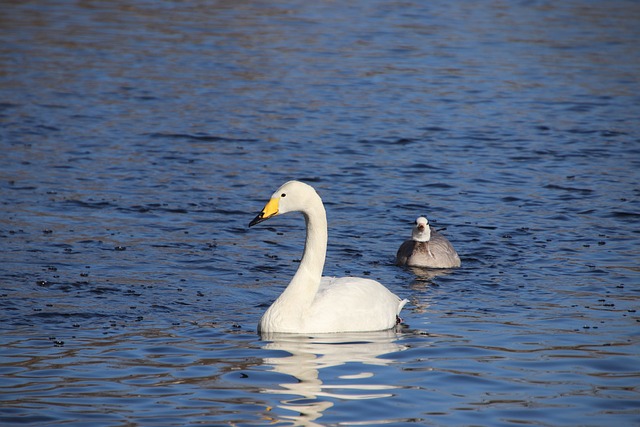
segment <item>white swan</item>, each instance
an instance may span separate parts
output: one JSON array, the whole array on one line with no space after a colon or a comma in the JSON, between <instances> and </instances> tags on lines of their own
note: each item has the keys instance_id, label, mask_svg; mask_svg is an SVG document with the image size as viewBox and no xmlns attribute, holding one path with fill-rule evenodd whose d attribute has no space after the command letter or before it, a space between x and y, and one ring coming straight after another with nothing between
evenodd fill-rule
<instances>
[{"instance_id":1,"label":"white swan","mask_svg":"<svg viewBox=\"0 0 640 427\"><path fill-rule=\"evenodd\" d=\"M408 300L402 300L376 281L364 278L350 277L335 278L322 276L326 253L328 235L326 214L321 198L311 186L298 181L289 181L280 187L273 195L262 211L249 223L250 227L276 215L297 211L302 212L306 222L306 239L303 255L297 271L286 289L268 309L262 317L258 327L260 333L272 332L285 333L320 333L376 331L390 329L399 322L399 313Z\"/></svg>"},{"instance_id":2,"label":"white swan","mask_svg":"<svg viewBox=\"0 0 640 427\"><path fill-rule=\"evenodd\" d=\"M459 267L461 264L460 258L450 242L444 236L434 229L431 228L426 217L419 217L416 221L412 231L412 238L404 242L400 247L396 255L396 264L416 267L439 268L450 268Z\"/></svg>"}]
</instances>

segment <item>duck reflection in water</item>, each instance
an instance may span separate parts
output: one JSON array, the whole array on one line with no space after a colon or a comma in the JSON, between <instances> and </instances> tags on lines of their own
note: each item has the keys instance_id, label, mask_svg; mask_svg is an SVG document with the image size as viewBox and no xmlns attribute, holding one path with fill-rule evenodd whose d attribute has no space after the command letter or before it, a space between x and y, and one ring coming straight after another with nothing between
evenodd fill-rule
<instances>
[{"instance_id":1,"label":"duck reflection in water","mask_svg":"<svg viewBox=\"0 0 640 427\"><path fill-rule=\"evenodd\" d=\"M406 349L396 342L398 338L395 329L377 332L325 334L310 336L294 334L263 333L261 337L266 341L263 348L267 350L279 350L289 354L282 357L264 358L264 364L273 366L273 371L288 375L294 378L291 382L279 384L281 388L263 390L264 393L290 395L295 395L300 397L283 399L278 407L293 412L297 415L281 415L282 420L293 421L295 426L321 426L315 421L322 417L324 411L334 405L333 400L357 400L386 398L393 395L388 391L397 387L374 381L374 369L367 370L367 366L387 366L395 361L383 356ZM348 364L353 364L353 372L344 376L344 369L335 372L328 368ZM325 371L322 380L320 370ZM347 385L344 380L352 380ZM346 393L336 393L340 389Z\"/></svg>"}]
</instances>

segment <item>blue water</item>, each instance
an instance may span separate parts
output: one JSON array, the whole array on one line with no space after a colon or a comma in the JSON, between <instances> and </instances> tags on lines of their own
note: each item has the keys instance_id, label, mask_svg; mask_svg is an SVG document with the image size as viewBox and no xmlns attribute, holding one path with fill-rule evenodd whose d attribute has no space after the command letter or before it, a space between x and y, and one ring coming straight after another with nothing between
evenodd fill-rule
<instances>
[{"instance_id":1,"label":"blue water","mask_svg":"<svg viewBox=\"0 0 640 427\"><path fill-rule=\"evenodd\" d=\"M366 1L346 2L22 2L3 6L0 36L0 421L4 425L182 426L187 425L430 425L640 426L640 134L640 4L632 1L500 2ZM246 227L279 185L290 179L304 180L316 188L327 206L330 236L325 275L370 276L408 300L399 329L378 333L319 336L258 336L254 331L261 315L287 284L297 265L304 239L304 220L298 215L281 216L250 230ZM463 261L461 269L439 272L395 267L394 256L418 215L424 215L453 242Z\"/></svg>"}]
</instances>

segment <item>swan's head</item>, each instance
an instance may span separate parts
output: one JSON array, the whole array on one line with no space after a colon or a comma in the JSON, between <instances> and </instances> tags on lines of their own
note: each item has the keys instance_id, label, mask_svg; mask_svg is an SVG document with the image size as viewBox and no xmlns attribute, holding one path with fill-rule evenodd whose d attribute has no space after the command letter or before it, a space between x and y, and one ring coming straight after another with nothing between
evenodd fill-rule
<instances>
[{"instance_id":1,"label":"swan's head","mask_svg":"<svg viewBox=\"0 0 640 427\"><path fill-rule=\"evenodd\" d=\"M261 212L250 222L249 227L264 221L274 216L296 211L305 211L316 205L320 199L313 187L299 181L289 181L281 186L278 190L275 191ZM319 205L322 206L321 200Z\"/></svg>"},{"instance_id":2,"label":"swan's head","mask_svg":"<svg viewBox=\"0 0 640 427\"><path fill-rule=\"evenodd\" d=\"M412 231L412 239L419 242L427 242L430 240L431 234L429 223L426 217L420 217L416 219L415 224Z\"/></svg>"}]
</instances>

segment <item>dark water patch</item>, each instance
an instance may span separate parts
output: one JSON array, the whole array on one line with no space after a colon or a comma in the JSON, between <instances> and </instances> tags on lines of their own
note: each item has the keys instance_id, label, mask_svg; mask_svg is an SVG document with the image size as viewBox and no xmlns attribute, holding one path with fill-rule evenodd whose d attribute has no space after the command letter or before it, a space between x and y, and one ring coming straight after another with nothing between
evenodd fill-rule
<instances>
[{"instance_id":1,"label":"dark water patch","mask_svg":"<svg viewBox=\"0 0 640 427\"><path fill-rule=\"evenodd\" d=\"M607 158L611 156L611 151L607 149L597 148L585 148L579 153L571 154L566 157L582 158L586 157L593 158L599 158L603 159Z\"/></svg>"},{"instance_id":2,"label":"dark water patch","mask_svg":"<svg viewBox=\"0 0 640 427\"><path fill-rule=\"evenodd\" d=\"M361 139L357 141L359 144L370 145L370 146L377 145L381 145L379 144L385 145L389 142L388 141L383 139ZM357 152L355 151L354 151L350 154L354 154Z\"/></svg>"},{"instance_id":3,"label":"dark water patch","mask_svg":"<svg viewBox=\"0 0 640 427\"><path fill-rule=\"evenodd\" d=\"M36 318L42 319L46 321L58 321L61 319L65 320L72 319L85 320L102 319L111 317L113 315L110 313L84 312L68 312L46 311L30 314L31 317Z\"/></svg>"},{"instance_id":4,"label":"dark water patch","mask_svg":"<svg viewBox=\"0 0 640 427\"><path fill-rule=\"evenodd\" d=\"M573 103L568 106L567 106L566 110L571 112L584 113L589 112L598 107L602 107L602 104L588 103ZM583 133L585 132L580 131L576 133Z\"/></svg>"},{"instance_id":5,"label":"dark water patch","mask_svg":"<svg viewBox=\"0 0 640 427\"><path fill-rule=\"evenodd\" d=\"M69 155L74 157L69 157L67 161L70 162L85 161L89 161L94 160L93 157L89 157L95 154L89 151L72 151L65 154Z\"/></svg>"},{"instance_id":6,"label":"dark water patch","mask_svg":"<svg viewBox=\"0 0 640 427\"><path fill-rule=\"evenodd\" d=\"M362 255L362 251L358 249L348 248L342 248L338 252L342 253L350 258L360 258L364 255Z\"/></svg>"},{"instance_id":7,"label":"dark water patch","mask_svg":"<svg viewBox=\"0 0 640 427\"><path fill-rule=\"evenodd\" d=\"M9 102L0 102L0 110L6 110L16 108L18 108L22 106L21 104Z\"/></svg>"},{"instance_id":8,"label":"dark water patch","mask_svg":"<svg viewBox=\"0 0 640 427\"><path fill-rule=\"evenodd\" d=\"M15 182L11 183L10 184L9 189L17 191L34 191L38 189L38 187L36 186L28 186L30 185L24 186L17 186L16 187Z\"/></svg>"},{"instance_id":9,"label":"dark water patch","mask_svg":"<svg viewBox=\"0 0 640 427\"><path fill-rule=\"evenodd\" d=\"M337 148L336 153L337 155L348 156L350 156L349 157L358 155L360 153L360 149L354 148L352 148L348 146L341 146ZM297 162L297 159L293 161Z\"/></svg>"},{"instance_id":10,"label":"dark water patch","mask_svg":"<svg viewBox=\"0 0 640 427\"><path fill-rule=\"evenodd\" d=\"M68 109L69 107L68 105L54 104L37 104L38 106L49 109Z\"/></svg>"},{"instance_id":11,"label":"dark water patch","mask_svg":"<svg viewBox=\"0 0 640 427\"><path fill-rule=\"evenodd\" d=\"M261 273L277 273L281 271L282 267L278 265L271 263L273 264L251 266L250 271ZM277 261L280 259L277 256L272 258L272 260Z\"/></svg>"},{"instance_id":12,"label":"dark water patch","mask_svg":"<svg viewBox=\"0 0 640 427\"><path fill-rule=\"evenodd\" d=\"M181 163L192 164L197 162L200 161L196 158L180 155L167 155L165 156L161 156L158 160L167 161L170 163Z\"/></svg>"},{"instance_id":13,"label":"dark water patch","mask_svg":"<svg viewBox=\"0 0 640 427\"><path fill-rule=\"evenodd\" d=\"M168 204L158 203L151 203L143 205L133 205L129 207L118 207L118 210L124 212L130 212L145 213L155 211L167 211Z\"/></svg>"},{"instance_id":14,"label":"dark water patch","mask_svg":"<svg viewBox=\"0 0 640 427\"><path fill-rule=\"evenodd\" d=\"M540 155L535 156L519 155L515 156L510 156L507 158L511 161L516 162L527 162L527 163L540 161L541 159Z\"/></svg>"},{"instance_id":15,"label":"dark water patch","mask_svg":"<svg viewBox=\"0 0 640 427\"><path fill-rule=\"evenodd\" d=\"M453 189L457 187L454 185L449 184L445 182L430 182L425 186L429 189L442 189L444 190Z\"/></svg>"},{"instance_id":16,"label":"dark water patch","mask_svg":"<svg viewBox=\"0 0 640 427\"><path fill-rule=\"evenodd\" d=\"M170 313L175 311L176 310L172 308L165 305L155 304L154 304L150 307L155 311L157 311L165 313Z\"/></svg>"},{"instance_id":17,"label":"dark water patch","mask_svg":"<svg viewBox=\"0 0 640 427\"><path fill-rule=\"evenodd\" d=\"M560 159L564 158L565 154L552 149L535 149L532 153L536 154L538 159L545 157L556 158Z\"/></svg>"},{"instance_id":18,"label":"dark water patch","mask_svg":"<svg viewBox=\"0 0 640 427\"><path fill-rule=\"evenodd\" d=\"M35 283L40 287L47 288L53 290L59 290L66 293L81 291L86 290L93 292L93 284L88 281L62 282L58 282L51 280L39 280Z\"/></svg>"},{"instance_id":19,"label":"dark water patch","mask_svg":"<svg viewBox=\"0 0 640 427\"><path fill-rule=\"evenodd\" d=\"M635 219L640 218L640 212L617 211L612 211L608 216L615 218L626 219Z\"/></svg>"},{"instance_id":20,"label":"dark water patch","mask_svg":"<svg viewBox=\"0 0 640 427\"><path fill-rule=\"evenodd\" d=\"M248 216L252 215L246 211L237 210L233 209L219 208L220 207L209 210L210 209L204 209L195 212L202 213L209 213L222 216L222 217L237 218ZM200 222L208 222L203 220Z\"/></svg>"},{"instance_id":21,"label":"dark water patch","mask_svg":"<svg viewBox=\"0 0 640 427\"><path fill-rule=\"evenodd\" d=\"M35 415L31 414L27 414L25 410L19 409L3 411L3 414L1 418L3 421L9 424L22 425L40 425L53 424L60 420L55 416L50 416L43 414Z\"/></svg>"},{"instance_id":22,"label":"dark water patch","mask_svg":"<svg viewBox=\"0 0 640 427\"><path fill-rule=\"evenodd\" d=\"M422 142L422 140L414 138L400 138L395 140L391 141L392 144L402 146L406 146L411 145Z\"/></svg>"},{"instance_id":23,"label":"dark water patch","mask_svg":"<svg viewBox=\"0 0 640 427\"><path fill-rule=\"evenodd\" d=\"M612 138L616 137L630 135L626 132L613 130L601 130L600 133L601 136L607 138Z\"/></svg>"},{"instance_id":24,"label":"dark water patch","mask_svg":"<svg viewBox=\"0 0 640 427\"><path fill-rule=\"evenodd\" d=\"M582 215L589 215L593 214L597 212L595 209L589 209L582 211L578 211L577 214Z\"/></svg>"},{"instance_id":25,"label":"dark water patch","mask_svg":"<svg viewBox=\"0 0 640 427\"><path fill-rule=\"evenodd\" d=\"M148 133L143 136L148 136L152 138L157 138L180 139L193 140L205 142L258 142L258 139L250 138L235 138L225 137L203 134L194 134L172 133Z\"/></svg>"},{"instance_id":26,"label":"dark water patch","mask_svg":"<svg viewBox=\"0 0 640 427\"><path fill-rule=\"evenodd\" d=\"M457 224L456 227L469 227L473 229L495 230L499 228L497 226L493 226L480 224L474 223L466 222L461 224Z\"/></svg>"},{"instance_id":27,"label":"dark water patch","mask_svg":"<svg viewBox=\"0 0 640 427\"><path fill-rule=\"evenodd\" d=\"M422 210L426 208L427 204L425 203L401 203L399 204L398 205L398 210L417 211L421 212ZM411 220L413 221L416 219L414 218Z\"/></svg>"},{"instance_id":28,"label":"dark water patch","mask_svg":"<svg viewBox=\"0 0 640 427\"><path fill-rule=\"evenodd\" d=\"M511 203L523 201L520 198L512 196L507 196L502 198L501 197L501 201L507 203Z\"/></svg>"},{"instance_id":29,"label":"dark water patch","mask_svg":"<svg viewBox=\"0 0 640 427\"><path fill-rule=\"evenodd\" d=\"M148 245L153 248L163 248L180 249L191 250L196 248L196 246L195 245L183 242L172 242L174 243L152 244Z\"/></svg>"},{"instance_id":30,"label":"dark water patch","mask_svg":"<svg viewBox=\"0 0 640 427\"><path fill-rule=\"evenodd\" d=\"M69 117L74 120L92 120L94 121L103 120L103 117L98 115L84 114L73 114Z\"/></svg>"},{"instance_id":31,"label":"dark water patch","mask_svg":"<svg viewBox=\"0 0 640 427\"><path fill-rule=\"evenodd\" d=\"M170 208L166 207L168 208L161 208L157 210L169 213L188 214L189 212L189 210L185 208Z\"/></svg>"},{"instance_id":32,"label":"dark water patch","mask_svg":"<svg viewBox=\"0 0 640 427\"><path fill-rule=\"evenodd\" d=\"M488 134L468 134L470 135L466 135L458 137L459 139L475 141L482 142L494 142L501 141L501 139L497 137L491 136ZM475 148L471 146L467 148Z\"/></svg>"},{"instance_id":33,"label":"dark water patch","mask_svg":"<svg viewBox=\"0 0 640 427\"><path fill-rule=\"evenodd\" d=\"M427 127L419 128L427 132L437 133L442 132L448 132L451 130L449 129L437 126L429 126Z\"/></svg>"},{"instance_id":34,"label":"dark water patch","mask_svg":"<svg viewBox=\"0 0 640 427\"><path fill-rule=\"evenodd\" d=\"M295 178L304 182L311 183L319 183L324 182L327 180L320 175L313 176L305 175L301 175L300 178Z\"/></svg>"},{"instance_id":35,"label":"dark water patch","mask_svg":"<svg viewBox=\"0 0 640 427\"><path fill-rule=\"evenodd\" d=\"M605 129L597 129L575 128L571 128L563 131L570 134L579 135L598 135L604 138L614 138L624 136L628 136L629 134L628 132L620 131Z\"/></svg>"},{"instance_id":36,"label":"dark water patch","mask_svg":"<svg viewBox=\"0 0 640 427\"><path fill-rule=\"evenodd\" d=\"M413 170L420 172L429 171L433 171L446 172L443 169L432 164L422 163L414 163L407 167L407 169L412 170Z\"/></svg>"},{"instance_id":37,"label":"dark water patch","mask_svg":"<svg viewBox=\"0 0 640 427\"><path fill-rule=\"evenodd\" d=\"M80 240L74 243L85 245L100 245L104 244L104 241L100 240L87 239L85 240Z\"/></svg>"},{"instance_id":38,"label":"dark water patch","mask_svg":"<svg viewBox=\"0 0 640 427\"><path fill-rule=\"evenodd\" d=\"M152 211L156 209L158 205L134 205L128 208L122 208L124 207L117 208L121 211L126 212L147 213Z\"/></svg>"},{"instance_id":39,"label":"dark water patch","mask_svg":"<svg viewBox=\"0 0 640 427\"><path fill-rule=\"evenodd\" d=\"M571 187L567 187L555 184L548 184L543 187L544 188L554 190L559 190L566 191L572 193L577 193L583 195L590 195L594 193L594 190L590 189Z\"/></svg>"},{"instance_id":40,"label":"dark water patch","mask_svg":"<svg viewBox=\"0 0 640 427\"><path fill-rule=\"evenodd\" d=\"M184 214L188 214L192 212L186 208L175 207L171 207L167 204L149 204L147 205L135 205L128 207L117 207L116 210L120 212L129 213L165 213Z\"/></svg>"},{"instance_id":41,"label":"dark water patch","mask_svg":"<svg viewBox=\"0 0 640 427\"><path fill-rule=\"evenodd\" d=\"M90 199L85 201L85 200L70 199L66 199L63 203L65 205L76 207L92 209L100 209L111 208L115 206L111 203L106 201L94 201Z\"/></svg>"},{"instance_id":42,"label":"dark water patch","mask_svg":"<svg viewBox=\"0 0 640 427\"><path fill-rule=\"evenodd\" d=\"M89 290L90 293L99 294L97 295L110 294L118 294L122 293L122 289L121 287L111 286L102 285L98 285L96 286L92 286Z\"/></svg>"},{"instance_id":43,"label":"dark water patch","mask_svg":"<svg viewBox=\"0 0 640 427\"><path fill-rule=\"evenodd\" d=\"M49 132L57 132L61 131L61 129L57 127L53 126L43 125L37 125L36 128L37 129Z\"/></svg>"}]
</instances>

